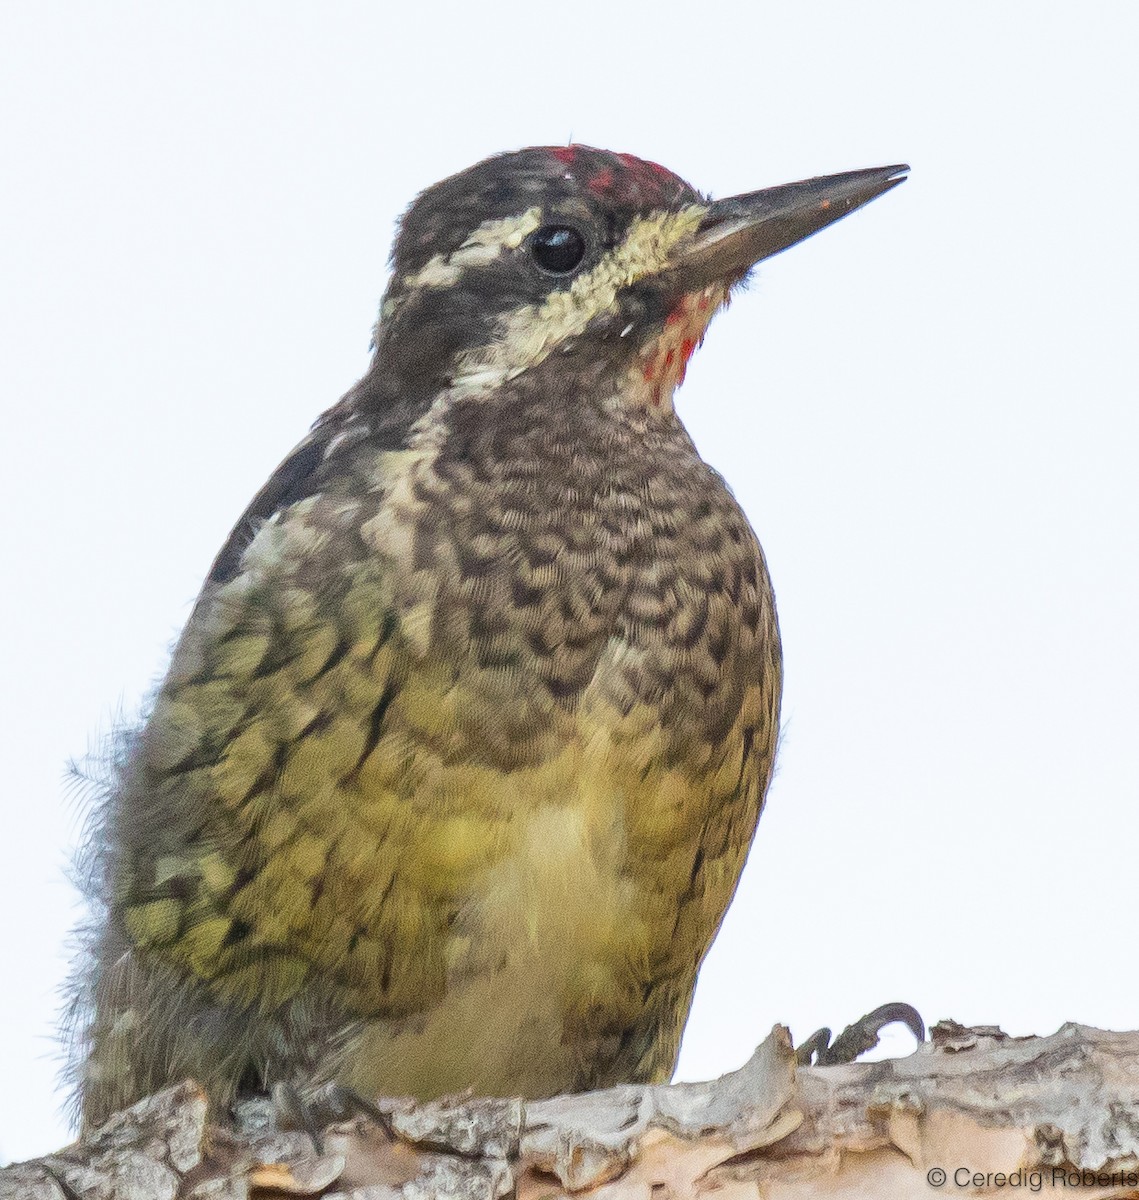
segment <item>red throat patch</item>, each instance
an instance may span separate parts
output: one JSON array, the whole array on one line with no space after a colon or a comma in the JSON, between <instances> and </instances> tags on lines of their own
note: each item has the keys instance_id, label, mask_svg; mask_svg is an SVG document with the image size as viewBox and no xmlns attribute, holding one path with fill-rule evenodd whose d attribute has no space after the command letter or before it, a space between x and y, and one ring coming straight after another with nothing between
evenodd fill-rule
<instances>
[{"instance_id":1,"label":"red throat patch","mask_svg":"<svg viewBox=\"0 0 1139 1200\"><path fill-rule=\"evenodd\" d=\"M689 360L702 341L710 320L725 298L723 289L717 285L682 296L668 314L660 337L644 350L641 369L644 381L652 386L651 401L654 407L661 407L674 389L684 381Z\"/></svg>"}]
</instances>

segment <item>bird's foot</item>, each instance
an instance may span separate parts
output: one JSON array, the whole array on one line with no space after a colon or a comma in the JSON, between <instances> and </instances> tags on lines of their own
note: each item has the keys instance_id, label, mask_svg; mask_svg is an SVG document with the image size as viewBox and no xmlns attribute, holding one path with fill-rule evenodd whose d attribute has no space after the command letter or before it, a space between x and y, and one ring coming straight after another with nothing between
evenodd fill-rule
<instances>
[{"instance_id":1,"label":"bird's foot","mask_svg":"<svg viewBox=\"0 0 1139 1200\"><path fill-rule=\"evenodd\" d=\"M389 1140L396 1141L397 1135L389 1115L356 1091L336 1082L329 1082L316 1087L302 1089L295 1084L282 1082L274 1085L272 1093L273 1106L278 1127L299 1129L308 1134L318 1155L323 1154L323 1131L330 1125L361 1116L371 1120L380 1127Z\"/></svg>"},{"instance_id":2,"label":"bird's foot","mask_svg":"<svg viewBox=\"0 0 1139 1200\"><path fill-rule=\"evenodd\" d=\"M924 1023L919 1013L911 1005L903 1003L889 1003L881 1006L847 1027L832 1041L830 1028L819 1029L796 1048L796 1062L802 1066L824 1066L851 1063L878 1044L880 1034L883 1028L896 1022L904 1023L920 1044L925 1038Z\"/></svg>"}]
</instances>

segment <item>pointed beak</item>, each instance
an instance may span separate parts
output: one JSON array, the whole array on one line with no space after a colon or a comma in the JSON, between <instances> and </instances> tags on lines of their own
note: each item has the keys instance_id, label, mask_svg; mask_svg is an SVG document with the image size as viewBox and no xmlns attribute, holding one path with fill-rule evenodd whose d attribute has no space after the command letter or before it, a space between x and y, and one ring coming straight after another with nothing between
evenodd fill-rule
<instances>
[{"instance_id":1,"label":"pointed beak","mask_svg":"<svg viewBox=\"0 0 1139 1200\"><path fill-rule=\"evenodd\" d=\"M714 201L692 239L681 246L672 266L681 276L687 291L718 281L732 284L742 277L751 266L794 245L902 183L910 167L894 165L815 178Z\"/></svg>"}]
</instances>

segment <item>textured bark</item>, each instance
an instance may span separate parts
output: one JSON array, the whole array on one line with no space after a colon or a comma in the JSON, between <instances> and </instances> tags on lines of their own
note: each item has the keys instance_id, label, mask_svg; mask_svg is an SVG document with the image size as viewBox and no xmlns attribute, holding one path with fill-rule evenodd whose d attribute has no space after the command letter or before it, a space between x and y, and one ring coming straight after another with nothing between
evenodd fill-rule
<instances>
[{"instance_id":1,"label":"textured bark","mask_svg":"<svg viewBox=\"0 0 1139 1200\"><path fill-rule=\"evenodd\" d=\"M934 1029L931 1042L906 1059L820 1068L797 1068L787 1031L778 1026L742 1069L713 1082L654 1087L630 1086L536 1102L463 1098L430 1104L383 1102L399 1140L360 1120L330 1128L319 1156L305 1134L272 1132L238 1134L207 1125L204 1096L192 1082L171 1088L119 1114L90 1137L55 1155L0 1171L0 1200L268 1200L272 1197L309 1196L340 1200L496 1200L554 1200L586 1194L593 1200L667 1200L715 1195L718 1200L828 1198L1079 1194L1082 1200L1139 1200L1139 1033L1110 1033L1070 1023L1050 1037L1013 1039L991 1027L969 1029L945 1022Z\"/></svg>"}]
</instances>

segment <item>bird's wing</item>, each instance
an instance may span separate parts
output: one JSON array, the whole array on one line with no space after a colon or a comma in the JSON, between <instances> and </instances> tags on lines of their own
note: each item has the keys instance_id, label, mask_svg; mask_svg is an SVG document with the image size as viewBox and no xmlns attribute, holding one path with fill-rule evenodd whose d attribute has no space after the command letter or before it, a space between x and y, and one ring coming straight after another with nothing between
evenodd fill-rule
<instances>
[{"instance_id":1,"label":"bird's wing","mask_svg":"<svg viewBox=\"0 0 1139 1200\"><path fill-rule=\"evenodd\" d=\"M217 555L207 576L206 587L226 583L238 572L242 556L262 523L292 504L319 493L344 465L354 447L367 440L376 450L397 448L405 442L415 414L376 396L376 377L369 375L317 419L308 435L285 458L250 502Z\"/></svg>"},{"instance_id":2,"label":"bird's wing","mask_svg":"<svg viewBox=\"0 0 1139 1200\"><path fill-rule=\"evenodd\" d=\"M255 497L218 556L124 772L111 835L120 847L117 903L129 940L199 980L224 1004L268 1011L322 979L335 983L337 996L358 1013L415 1011L443 987L446 924L454 906L460 857L489 851L479 840L448 850L459 833L427 777L439 771L454 674L416 651L396 608L408 608L392 564L363 533L389 499L383 470L405 442L409 421L377 418L351 394L322 418Z\"/></svg>"}]
</instances>

